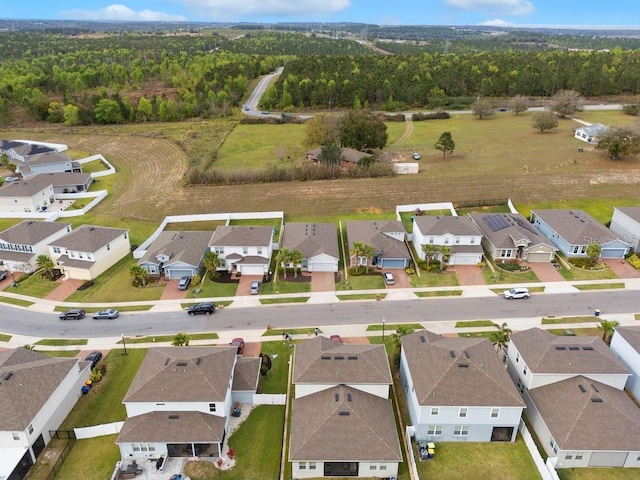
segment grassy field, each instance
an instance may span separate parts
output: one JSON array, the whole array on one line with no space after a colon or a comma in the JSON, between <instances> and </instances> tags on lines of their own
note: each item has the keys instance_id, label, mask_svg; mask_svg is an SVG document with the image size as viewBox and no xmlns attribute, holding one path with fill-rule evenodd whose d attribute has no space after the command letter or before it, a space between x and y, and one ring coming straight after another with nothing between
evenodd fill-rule
<instances>
[{"instance_id":1,"label":"grassy field","mask_svg":"<svg viewBox=\"0 0 640 480\"><path fill-rule=\"evenodd\" d=\"M615 289L624 289L626 284L615 282L617 283L599 284L588 284L574 285L575 288L582 291L592 290Z\"/></svg>"},{"instance_id":2,"label":"grassy field","mask_svg":"<svg viewBox=\"0 0 640 480\"><path fill-rule=\"evenodd\" d=\"M29 301L25 300L7 297L4 297L0 296L0 302L15 305L24 307L28 307L34 304L34 302ZM13 287L10 288L13 290Z\"/></svg>"},{"instance_id":3,"label":"grassy field","mask_svg":"<svg viewBox=\"0 0 640 480\"><path fill-rule=\"evenodd\" d=\"M197 285L191 285L191 286L187 295L188 298L205 298L226 297L230 297L236 294L238 283L227 283L210 281L207 275L202 283Z\"/></svg>"},{"instance_id":4,"label":"grassy field","mask_svg":"<svg viewBox=\"0 0 640 480\"><path fill-rule=\"evenodd\" d=\"M288 365L289 357L293 352L293 345L297 342L290 342L282 340L263 342L261 352L270 356L272 360L272 367L268 374L261 379L259 388L261 393L276 394L282 394L286 393L287 385Z\"/></svg>"},{"instance_id":5,"label":"grassy field","mask_svg":"<svg viewBox=\"0 0 640 480\"><path fill-rule=\"evenodd\" d=\"M455 323L455 328L460 328L481 327L492 327L497 325L493 321L489 320L478 320L474 321L459 321Z\"/></svg>"},{"instance_id":6,"label":"grassy field","mask_svg":"<svg viewBox=\"0 0 640 480\"><path fill-rule=\"evenodd\" d=\"M5 291L13 293L17 293L38 298L43 298L54 290L59 284L48 279L42 277L39 273L35 273L25 280L16 284L16 287L9 286Z\"/></svg>"},{"instance_id":7,"label":"grassy field","mask_svg":"<svg viewBox=\"0 0 640 480\"><path fill-rule=\"evenodd\" d=\"M268 282L263 284L261 290L261 295L292 293L306 293L311 291L311 282L304 282L288 281L281 277L275 282Z\"/></svg>"},{"instance_id":8,"label":"grassy field","mask_svg":"<svg viewBox=\"0 0 640 480\"><path fill-rule=\"evenodd\" d=\"M56 478L67 480L102 480L109 478L115 467L116 462L120 460L120 452L118 447L115 443L116 435L108 435L89 439L77 440L64 463Z\"/></svg>"},{"instance_id":9,"label":"grassy field","mask_svg":"<svg viewBox=\"0 0 640 480\"><path fill-rule=\"evenodd\" d=\"M462 290L441 290L437 291L417 292L413 294L421 298L435 297L450 296L461 296L463 292Z\"/></svg>"},{"instance_id":10,"label":"grassy field","mask_svg":"<svg viewBox=\"0 0 640 480\"><path fill-rule=\"evenodd\" d=\"M532 270L529 270L525 272L511 272L501 269L496 269L495 274L487 267L482 267L482 275L487 285L496 284L531 283L540 281Z\"/></svg>"},{"instance_id":11,"label":"grassy field","mask_svg":"<svg viewBox=\"0 0 640 480\"><path fill-rule=\"evenodd\" d=\"M557 472L561 480L637 480L639 472L637 468L575 468L573 469L558 469Z\"/></svg>"},{"instance_id":12,"label":"grassy field","mask_svg":"<svg viewBox=\"0 0 640 480\"><path fill-rule=\"evenodd\" d=\"M420 330L424 328L421 324L417 323L410 323L408 324L385 324L384 327L385 331L394 332L400 327L404 327L412 329L415 331ZM372 324L368 325L366 331L379 331L383 330L382 324Z\"/></svg>"},{"instance_id":13,"label":"grassy field","mask_svg":"<svg viewBox=\"0 0 640 480\"><path fill-rule=\"evenodd\" d=\"M310 297L296 297L292 298L281 298L261 299L259 300L261 304L266 305L276 304L291 303L306 303Z\"/></svg>"},{"instance_id":14,"label":"grassy field","mask_svg":"<svg viewBox=\"0 0 640 480\"><path fill-rule=\"evenodd\" d=\"M70 346L83 345L87 345L88 341L87 339L43 339L35 343L35 345L48 346Z\"/></svg>"}]
</instances>

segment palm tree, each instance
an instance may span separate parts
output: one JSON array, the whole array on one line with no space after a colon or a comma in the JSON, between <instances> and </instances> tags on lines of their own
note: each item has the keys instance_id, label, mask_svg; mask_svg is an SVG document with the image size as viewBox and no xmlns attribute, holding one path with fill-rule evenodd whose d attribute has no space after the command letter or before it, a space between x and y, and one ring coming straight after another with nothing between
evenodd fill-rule
<instances>
[{"instance_id":1,"label":"palm tree","mask_svg":"<svg viewBox=\"0 0 640 480\"><path fill-rule=\"evenodd\" d=\"M440 270L442 270L446 260L447 263L448 261L452 251L451 247L447 245L440 245L438 249L440 253L441 257Z\"/></svg>"},{"instance_id":2,"label":"palm tree","mask_svg":"<svg viewBox=\"0 0 640 480\"><path fill-rule=\"evenodd\" d=\"M430 263L430 262L435 255L436 251L436 247L434 244L428 243L423 245L422 246L421 248L425 256L425 260L427 264L428 267Z\"/></svg>"},{"instance_id":3,"label":"palm tree","mask_svg":"<svg viewBox=\"0 0 640 480\"><path fill-rule=\"evenodd\" d=\"M363 249L364 251L364 245L360 242L354 242L352 247L349 252L350 256L356 257L355 258L356 264L355 269L356 274L359 270L359 258L363 256L364 256Z\"/></svg>"},{"instance_id":4,"label":"palm tree","mask_svg":"<svg viewBox=\"0 0 640 480\"><path fill-rule=\"evenodd\" d=\"M43 269L43 276L47 277L51 280L55 279L54 278L55 262L48 256L43 254L38 256L36 260L36 264L38 269Z\"/></svg>"},{"instance_id":5,"label":"palm tree","mask_svg":"<svg viewBox=\"0 0 640 480\"><path fill-rule=\"evenodd\" d=\"M391 335L393 343L400 348L401 344L401 338L406 335L408 335L414 332L414 329L408 326L404 325L399 325L401 326L398 326L395 332Z\"/></svg>"},{"instance_id":6,"label":"palm tree","mask_svg":"<svg viewBox=\"0 0 640 480\"><path fill-rule=\"evenodd\" d=\"M304 260L304 255L301 251L296 249L290 252L290 257L289 259L292 264L293 262L294 268L294 278L297 278L298 270L298 265L301 265L303 260Z\"/></svg>"},{"instance_id":7,"label":"palm tree","mask_svg":"<svg viewBox=\"0 0 640 480\"><path fill-rule=\"evenodd\" d=\"M585 252L589 258L592 265L596 264L602 253L602 248L600 244L593 242L586 246Z\"/></svg>"},{"instance_id":8,"label":"palm tree","mask_svg":"<svg viewBox=\"0 0 640 480\"><path fill-rule=\"evenodd\" d=\"M367 275L369 272L369 268L372 263L372 260L376 253L376 250L372 245L368 244L363 244L362 253L362 257L363 255L366 259L366 271Z\"/></svg>"},{"instance_id":9,"label":"palm tree","mask_svg":"<svg viewBox=\"0 0 640 480\"><path fill-rule=\"evenodd\" d=\"M187 334L185 333L177 333L174 337L172 344L174 346L189 346L189 338Z\"/></svg>"},{"instance_id":10,"label":"palm tree","mask_svg":"<svg viewBox=\"0 0 640 480\"><path fill-rule=\"evenodd\" d=\"M222 261L219 257L218 252L208 251L205 256L203 261L203 265L207 273L213 278L218 268L222 265ZM203 283L206 275L202 277L201 283Z\"/></svg>"},{"instance_id":11,"label":"palm tree","mask_svg":"<svg viewBox=\"0 0 640 480\"><path fill-rule=\"evenodd\" d=\"M619 325L619 321L601 320L597 327L598 329L603 331L603 336L602 338L605 343L609 344L611 340L611 336L612 336L614 332L614 328Z\"/></svg>"},{"instance_id":12,"label":"palm tree","mask_svg":"<svg viewBox=\"0 0 640 480\"><path fill-rule=\"evenodd\" d=\"M146 284L148 277L148 272L141 266L136 264L131 266L129 272L132 277L136 286L140 284L144 287Z\"/></svg>"},{"instance_id":13,"label":"palm tree","mask_svg":"<svg viewBox=\"0 0 640 480\"><path fill-rule=\"evenodd\" d=\"M292 253L288 248L284 247L278 251L278 253L276 256L276 278L277 276L277 267L282 265L283 270L284 278L287 279L286 265L291 261L291 257Z\"/></svg>"},{"instance_id":14,"label":"palm tree","mask_svg":"<svg viewBox=\"0 0 640 480\"><path fill-rule=\"evenodd\" d=\"M512 330L508 328L507 322L503 322L499 327L497 324L493 324L498 331L494 332L491 332L489 338L496 347L496 351L500 351L504 349L508 345L510 337Z\"/></svg>"}]
</instances>

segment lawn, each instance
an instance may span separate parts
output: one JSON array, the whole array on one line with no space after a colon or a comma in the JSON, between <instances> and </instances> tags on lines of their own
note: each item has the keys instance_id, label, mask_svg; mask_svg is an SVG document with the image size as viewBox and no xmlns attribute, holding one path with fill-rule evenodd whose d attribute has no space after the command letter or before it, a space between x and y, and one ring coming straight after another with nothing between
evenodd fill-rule
<instances>
[{"instance_id":1,"label":"lawn","mask_svg":"<svg viewBox=\"0 0 640 480\"><path fill-rule=\"evenodd\" d=\"M452 296L461 296L463 292L462 290L439 290L437 291L415 292L413 294L421 298L435 297Z\"/></svg>"},{"instance_id":2,"label":"lawn","mask_svg":"<svg viewBox=\"0 0 640 480\"><path fill-rule=\"evenodd\" d=\"M570 281L598 280L609 279L614 279L618 278L608 267L598 270L588 270L573 268L567 269L564 265L558 270L565 280Z\"/></svg>"},{"instance_id":3,"label":"lawn","mask_svg":"<svg viewBox=\"0 0 640 480\"><path fill-rule=\"evenodd\" d=\"M577 289L583 291L594 290L617 289L624 289L626 284L622 283L614 282L616 283L596 284L590 284L572 285Z\"/></svg>"},{"instance_id":4,"label":"lawn","mask_svg":"<svg viewBox=\"0 0 640 480\"><path fill-rule=\"evenodd\" d=\"M188 298L206 298L227 297L231 297L235 296L239 282L218 282L209 280L208 276L207 274L203 283L196 285L191 285L188 294ZM199 289L198 293L195 292Z\"/></svg>"},{"instance_id":5,"label":"lawn","mask_svg":"<svg viewBox=\"0 0 640 480\"><path fill-rule=\"evenodd\" d=\"M525 272L520 272L516 273L496 268L496 272L494 273L487 267L482 267L482 274L487 285L496 284L531 283L540 281L532 270L529 270Z\"/></svg>"},{"instance_id":6,"label":"lawn","mask_svg":"<svg viewBox=\"0 0 640 480\"><path fill-rule=\"evenodd\" d=\"M164 289L164 285L160 286L152 286L137 288L132 286L132 278L129 272L131 266L137 264L137 260L133 259L132 255L128 255L106 271L95 280L93 286L85 290L73 292L66 300L68 302L99 302L110 303L135 301L156 300L160 298Z\"/></svg>"},{"instance_id":7,"label":"lawn","mask_svg":"<svg viewBox=\"0 0 640 480\"><path fill-rule=\"evenodd\" d=\"M7 287L6 292L17 293L38 298L43 298L54 290L59 284L56 282L42 277L40 273L36 272L27 279L16 284L16 287Z\"/></svg>"},{"instance_id":8,"label":"lawn","mask_svg":"<svg viewBox=\"0 0 640 480\"><path fill-rule=\"evenodd\" d=\"M61 469L56 476L57 479L72 480L103 480L110 477L115 467L116 462L120 460L120 452L118 446L114 443L117 435L109 435L89 439L77 440L70 452Z\"/></svg>"},{"instance_id":9,"label":"lawn","mask_svg":"<svg viewBox=\"0 0 640 480\"><path fill-rule=\"evenodd\" d=\"M349 276L348 280L343 281L336 285L336 291L345 290L380 290L385 288L384 280L381 274L375 273L369 273L371 274L353 275Z\"/></svg>"},{"instance_id":10,"label":"lawn","mask_svg":"<svg viewBox=\"0 0 640 480\"><path fill-rule=\"evenodd\" d=\"M48 346L70 346L83 345L87 345L88 341L87 339L43 339L35 343L35 345Z\"/></svg>"},{"instance_id":11,"label":"lawn","mask_svg":"<svg viewBox=\"0 0 640 480\"><path fill-rule=\"evenodd\" d=\"M125 338L126 345L130 344L171 342L175 339L175 335L159 335L157 336L126 337ZM190 333L186 335L190 341L199 340L215 340L219 339L219 335L216 333ZM118 340L117 344L123 344L122 340Z\"/></svg>"},{"instance_id":12,"label":"lawn","mask_svg":"<svg viewBox=\"0 0 640 480\"><path fill-rule=\"evenodd\" d=\"M295 297L293 298L281 298L261 299L259 300L262 305L280 304L287 303L306 303L310 297Z\"/></svg>"},{"instance_id":13,"label":"lawn","mask_svg":"<svg viewBox=\"0 0 640 480\"><path fill-rule=\"evenodd\" d=\"M39 350L33 349L41 353L50 357L70 357L68 358L76 357L80 352L80 350Z\"/></svg>"},{"instance_id":14,"label":"lawn","mask_svg":"<svg viewBox=\"0 0 640 480\"><path fill-rule=\"evenodd\" d=\"M381 300L386 298L386 294L362 293L363 294L337 295L335 296L342 301L347 301L352 300L350 301L369 300Z\"/></svg>"},{"instance_id":15,"label":"lawn","mask_svg":"<svg viewBox=\"0 0 640 480\"><path fill-rule=\"evenodd\" d=\"M287 386L288 366L289 357L293 352L293 345L297 342L292 342L280 340L278 341L270 341L262 343L261 352L270 356L272 360L272 367L268 374L261 379L259 387L260 393L277 394L282 394L286 393Z\"/></svg>"},{"instance_id":16,"label":"lawn","mask_svg":"<svg viewBox=\"0 0 640 480\"><path fill-rule=\"evenodd\" d=\"M12 337L11 335L3 334L0 333L0 342L8 342L10 341Z\"/></svg>"},{"instance_id":17,"label":"lawn","mask_svg":"<svg viewBox=\"0 0 640 480\"><path fill-rule=\"evenodd\" d=\"M519 434L515 443L501 442L477 443L468 442L450 442L436 443L435 454L434 458L428 461L417 461L418 469L421 478L430 479L452 479L456 478L468 480L498 479L503 480L539 480L540 476L521 436ZM415 455L418 459L417 445L413 445Z\"/></svg>"},{"instance_id":18,"label":"lawn","mask_svg":"<svg viewBox=\"0 0 640 480\"><path fill-rule=\"evenodd\" d=\"M558 469L557 472L560 480L637 480L639 473L637 468L574 468L572 469Z\"/></svg>"},{"instance_id":19,"label":"lawn","mask_svg":"<svg viewBox=\"0 0 640 480\"><path fill-rule=\"evenodd\" d=\"M261 295L277 294L300 293L306 293L311 291L311 282L306 282L288 281L280 276L277 281L263 283L261 291Z\"/></svg>"},{"instance_id":20,"label":"lawn","mask_svg":"<svg viewBox=\"0 0 640 480\"><path fill-rule=\"evenodd\" d=\"M481 327L492 327L496 325L493 321L489 320L478 320L474 321L459 321L455 323L455 328L460 328Z\"/></svg>"},{"instance_id":21,"label":"lawn","mask_svg":"<svg viewBox=\"0 0 640 480\"><path fill-rule=\"evenodd\" d=\"M301 328L297 329L295 328L291 329L287 329L271 328L264 332L262 336L264 337L275 336L283 336L285 332L293 335L303 334L304 335L310 335L314 332L314 328ZM319 329L318 333L323 333L321 329Z\"/></svg>"},{"instance_id":22,"label":"lawn","mask_svg":"<svg viewBox=\"0 0 640 480\"><path fill-rule=\"evenodd\" d=\"M410 285L415 288L426 287L458 286L460 285L457 276L453 273L447 272L446 270L442 272L438 271L425 272L427 271L421 271L420 276L416 275L409 275Z\"/></svg>"},{"instance_id":23,"label":"lawn","mask_svg":"<svg viewBox=\"0 0 640 480\"><path fill-rule=\"evenodd\" d=\"M34 302L29 301L15 298L5 297L0 296L0 302L15 305L24 307L28 307L34 304Z\"/></svg>"},{"instance_id":24,"label":"lawn","mask_svg":"<svg viewBox=\"0 0 640 480\"><path fill-rule=\"evenodd\" d=\"M583 316L559 317L543 317L541 323L544 324L559 324L580 323L595 322L599 322L600 320L599 318L593 315Z\"/></svg>"},{"instance_id":25,"label":"lawn","mask_svg":"<svg viewBox=\"0 0 640 480\"><path fill-rule=\"evenodd\" d=\"M389 324L385 323L384 328L385 331L395 332L398 328L403 327L415 330L414 331L423 329L424 328L421 324L417 323L401 324ZM380 331L384 329L381 323L379 324L374 324L368 325L366 331Z\"/></svg>"}]
</instances>

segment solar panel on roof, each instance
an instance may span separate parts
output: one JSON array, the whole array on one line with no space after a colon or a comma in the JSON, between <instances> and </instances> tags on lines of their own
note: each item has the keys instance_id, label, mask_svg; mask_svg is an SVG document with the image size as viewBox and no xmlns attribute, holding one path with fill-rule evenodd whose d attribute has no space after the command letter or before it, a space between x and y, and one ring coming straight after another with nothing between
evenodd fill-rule
<instances>
[{"instance_id":1,"label":"solar panel on roof","mask_svg":"<svg viewBox=\"0 0 640 480\"><path fill-rule=\"evenodd\" d=\"M509 227L509 222L501 215L495 214L493 215L488 215L483 218L485 222L493 232Z\"/></svg>"}]
</instances>

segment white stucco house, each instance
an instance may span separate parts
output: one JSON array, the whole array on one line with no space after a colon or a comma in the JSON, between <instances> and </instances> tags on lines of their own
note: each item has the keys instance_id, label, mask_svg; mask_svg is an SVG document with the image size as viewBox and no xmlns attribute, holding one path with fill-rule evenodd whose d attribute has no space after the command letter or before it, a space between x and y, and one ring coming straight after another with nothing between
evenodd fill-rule
<instances>
[{"instance_id":1,"label":"white stucco house","mask_svg":"<svg viewBox=\"0 0 640 480\"><path fill-rule=\"evenodd\" d=\"M584 142L591 144L597 144L601 135L610 128L600 123L595 123L593 124L579 127L574 129L574 137Z\"/></svg>"},{"instance_id":2,"label":"white stucco house","mask_svg":"<svg viewBox=\"0 0 640 480\"><path fill-rule=\"evenodd\" d=\"M423 330L402 337L400 368L401 380L415 434L416 440L433 442L452 441L485 442L495 441L510 442L515 441L521 417L525 404L506 371L502 362L489 340L485 338L450 338Z\"/></svg>"},{"instance_id":3,"label":"white stucco house","mask_svg":"<svg viewBox=\"0 0 640 480\"><path fill-rule=\"evenodd\" d=\"M287 248L292 251L299 250L304 256L302 263L299 267L310 272L338 272L339 257L338 236L337 228L335 223L296 223L290 222L285 224L281 248Z\"/></svg>"},{"instance_id":4,"label":"white stucco house","mask_svg":"<svg viewBox=\"0 0 640 480\"><path fill-rule=\"evenodd\" d=\"M81 396L81 388L90 376L90 362L85 362L75 358L54 358L27 349L20 348L0 352L0 433L0 478L14 479L22 479L44 449L51 439L50 431L55 431L61 424Z\"/></svg>"},{"instance_id":5,"label":"white stucco house","mask_svg":"<svg viewBox=\"0 0 640 480\"><path fill-rule=\"evenodd\" d=\"M482 261L483 254L482 241L482 234L470 218L465 216L448 216L416 215L413 219L413 226L412 241L414 248L420 259L425 260L425 253L422 248L423 245L430 244L436 246L435 259L442 261L442 253L436 250L441 246L447 246L452 250L448 260L448 265L474 265Z\"/></svg>"},{"instance_id":6,"label":"white stucco house","mask_svg":"<svg viewBox=\"0 0 640 480\"><path fill-rule=\"evenodd\" d=\"M610 349L615 355L626 367L630 374L626 384L626 388L640 403L640 327L632 326L617 326L611 340Z\"/></svg>"},{"instance_id":7,"label":"white stucco house","mask_svg":"<svg viewBox=\"0 0 640 480\"><path fill-rule=\"evenodd\" d=\"M221 269L246 275L264 275L268 273L274 246L273 240L274 234L274 228L266 226L218 226L215 231L209 243L209 250L218 253L219 257L223 262Z\"/></svg>"},{"instance_id":8,"label":"white stucco house","mask_svg":"<svg viewBox=\"0 0 640 480\"><path fill-rule=\"evenodd\" d=\"M6 183L0 187L0 212L30 213L45 210L55 201L55 195L53 183L50 179L45 176L38 175L28 179L19 180L14 182Z\"/></svg>"},{"instance_id":9,"label":"white stucco house","mask_svg":"<svg viewBox=\"0 0 640 480\"><path fill-rule=\"evenodd\" d=\"M131 249L128 230L106 227L84 225L49 243L49 255L63 274L68 278L83 280L92 280L129 254Z\"/></svg>"},{"instance_id":10,"label":"white stucco house","mask_svg":"<svg viewBox=\"0 0 640 480\"><path fill-rule=\"evenodd\" d=\"M163 273L166 279L178 279L186 276L191 278L200 273L202 268L205 255L209 250L209 243L214 232L208 231L163 231L158 236L149 246L142 258L137 263L151 275L159 275Z\"/></svg>"},{"instance_id":11,"label":"white stucco house","mask_svg":"<svg viewBox=\"0 0 640 480\"><path fill-rule=\"evenodd\" d=\"M16 172L20 174L25 178L42 173L73 172L82 172L82 167L80 163L73 160L63 151L67 149L67 145L19 140L0 140L0 155L6 155L10 162L16 165Z\"/></svg>"},{"instance_id":12,"label":"white stucco house","mask_svg":"<svg viewBox=\"0 0 640 480\"><path fill-rule=\"evenodd\" d=\"M640 207L614 207L613 216L609 228L623 239L626 243L630 244L634 252L640 252Z\"/></svg>"},{"instance_id":13,"label":"white stucco house","mask_svg":"<svg viewBox=\"0 0 640 480\"><path fill-rule=\"evenodd\" d=\"M341 476L360 477L396 477L402 456L392 405L389 399L389 393L392 380L386 354L382 345L360 345L344 344L321 336L296 344L292 377L294 388L294 398L292 402L288 461L292 463L292 476L297 479Z\"/></svg>"}]
</instances>

